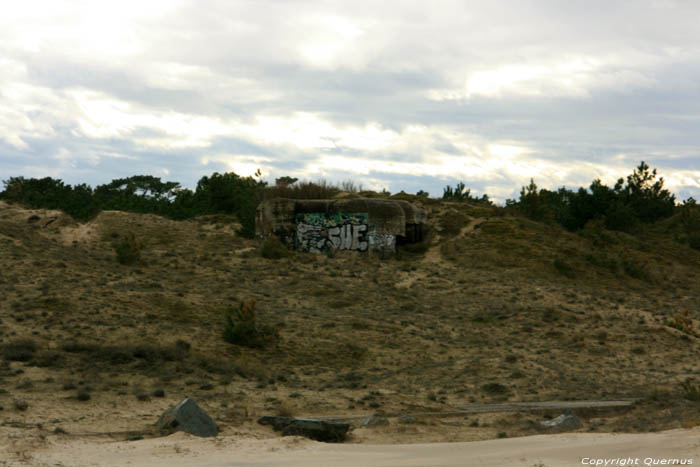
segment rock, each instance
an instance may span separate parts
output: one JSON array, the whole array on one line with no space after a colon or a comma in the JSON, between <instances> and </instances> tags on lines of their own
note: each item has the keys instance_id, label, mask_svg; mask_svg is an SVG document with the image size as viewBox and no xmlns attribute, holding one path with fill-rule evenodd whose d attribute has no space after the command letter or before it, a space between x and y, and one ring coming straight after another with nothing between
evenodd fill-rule
<instances>
[{"instance_id":1,"label":"rock","mask_svg":"<svg viewBox=\"0 0 700 467\"><path fill-rule=\"evenodd\" d=\"M582 423L578 416L572 415L567 415L563 414L553 419L546 421L541 421L540 425L547 428L552 428L562 430L574 430L580 428L582 425Z\"/></svg>"},{"instance_id":2,"label":"rock","mask_svg":"<svg viewBox=\"0 0 700 467\"><path fill-rule=\"evenodd\" d=\"M283 436L295 435L302 436L315 440L325 442L341 442L345 440L348 431L350 427L348 423L332 420L308 419L278 416L264 416L259 419L258 423L264 425L271 425L275 431L281 431Z\"/></svg>"},{"instance_id":3,"label":"rock","mask_svg":"<svg viewBox=\"0 0 700 467\"><path fill-rule=\"evenodd\" d=\"M360 427L374 427L381 426L389 424L389 420L385 417L376 414L366 417L361 424Z\"/></svg>"},{"instance_id":4,"label":"rock","mask_svg":"<svg viewBox=\"0 0 700 467\"><path fill-rule=\"evenodd\" d=\"M163 413L157 423L157 428L162 432L167 432L182 431L196 436L205 437L217 436L218 432L217 426L208 414L196 404L194 400L190 398L186 398L181 402Z\"/></svg>"}]
</instances>

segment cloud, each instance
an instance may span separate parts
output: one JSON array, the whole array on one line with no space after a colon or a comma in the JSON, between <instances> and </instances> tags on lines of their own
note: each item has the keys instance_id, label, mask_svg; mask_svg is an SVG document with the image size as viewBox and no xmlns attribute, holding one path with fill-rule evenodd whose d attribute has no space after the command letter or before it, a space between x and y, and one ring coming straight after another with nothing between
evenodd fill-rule
<instances>
[{"instance_id":1,"label":"cloud","mask_svg":"<svg viewBox=\"0 0 700 467\"><path fill-rule=\"evenodd\" d=\"M700 7L694 3L666 1L617 2L497 1L394 2L240 1L125 1L111 6L87 1L27 1L4 9L0 25L0 173L30 176L52 174L73 182L103 183L136 173L162 174L192 187L200 175L231 169L246 176L259 168L269 177L356 179L366 186L413 191L424 189L438 195L446 184L462 181L501 200L514 196L531 177L543 188L587 185L598 176L609 184L631 172L641 159L659 168L669 187L700 197L696 168L700 159L700 35L695 23Z\"/></svg>"}]
</instances>

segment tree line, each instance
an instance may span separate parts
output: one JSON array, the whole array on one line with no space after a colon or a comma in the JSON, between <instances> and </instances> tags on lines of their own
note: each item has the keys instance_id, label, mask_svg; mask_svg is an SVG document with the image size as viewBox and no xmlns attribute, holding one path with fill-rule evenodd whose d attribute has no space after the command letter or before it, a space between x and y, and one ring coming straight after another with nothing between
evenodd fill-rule
<instances>
[{"instance_id":1,"label":"tree line","mask_svg":"<svg viewBox=\"0 0 700 467\"><path fill-rule=\"evenodd\" d=\"M117 210L142 213L151 213L177 220L186 219L201 215L226 213L235 215L243 225L239 233L246 237L253 237L255 230L255 210L266 182L252 177L242 177L232 172L222 174L214 173L209 176L203 176L198 182L195 190L182 188L178 182L164 182L158 177L141 175L118 179L106 184L93 188L86 184L72 186L59 179L48 177L38 179L34 178L14 177L4 181L5 189L0 195L0 199L21 204L30 207L62 210L78 221L92 220L101 210Z\"/></svg>"},{"instance_id":2,"label":"tree line","mask_svg":"<svg viewBox=\"0 0 700 467\"><path fill-rule=\"evenodd\" d=\"M650 224L673 215L676 207L676 200L674 195L664 188L664 177L657 177L657 172L643 161L626 179L620 178L613 187L606 186L599 179L595 179L587 189L582 187L575 191L562 187L555 191L539 189L532 178L528 186L522 187L519 200L506 200L506 206L516 209L531 219L546 222L556 222L571 232L580 230L591 220L602 220L607 229L630 232L634 231L643 224ZM694 207L695 201L690 198L683 204Z\"/></svg>"},{"instance_id":3,"label":"tree line","mask_svg":"<svg viewBox=\"0 0 700 467\"><path fill-rule=\"evenodd\" d=\"M60 209L80 221L90 220L103 210L116 210L155 214L177 220L186 219L201 215L226 213L235 215L242 224L240 235L253 238L255 230L255 209L260 200L269 197L314 198L331 197L341 191L360 191L350 182L337 186L322 182L298 182L296 178L282 177L271 187L261 179L259 171L255 176L242 177L232 172L214 174L200 178L195 190L182 188L178 182L164 181L157 177L142 175L116 179L109 183L93 188L86 184L71 186L58 179L13 177L4 181L5 189L0 195L0 199L25 205L32 208ZM571 231L582 229L589 221L600 219L608 229L632 232L641 225L655 222L673 215L677 206L675 196L664 188L664 180L643 161L626 179L620 178L612 188L595 179L588 188L580 187L577 191L562 187L555 191L538 188L534 181L521 189L519 199L506 201L506 207L517 211L534 220L558 224ZM476 197L461 183L454 187L446 186L442 199L493 205L487 195ZM683 203L683 208L697 217L695 200L690 198ZM417 195L422 198L428 194L421 190Z\"/></svg>"}]
</instances>

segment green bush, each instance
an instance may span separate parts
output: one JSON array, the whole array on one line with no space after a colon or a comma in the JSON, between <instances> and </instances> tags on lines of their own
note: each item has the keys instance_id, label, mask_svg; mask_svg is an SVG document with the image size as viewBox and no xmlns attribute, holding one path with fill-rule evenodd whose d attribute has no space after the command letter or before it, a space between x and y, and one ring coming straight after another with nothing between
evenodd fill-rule
<instances>
[{"instance_id":1,"label":"green bush","mask_svg":"<svg viewBox=\"0 0 700 467\"><path fill-rule=\"evenodd\" d=\"M500 395L508 393L508 389L505 385L498 383L488 383L484 385L483 384L482 389L487 393L493 395Z\"/></svg>"},{"instance_id":2,"label":"green bush","mask_svg":"<svg viewBox=\"0 0 700 467\"><path fill-rule=\"evenodd\" d=\"M480 198L471 195L471 190L467 188L463 182L459 182L454 188L448 184L443 190L443 195L442 199L448 201L470 202L491 205L493 204L486 193ZM427 197L429 194L421 190L417 195Z\"/></svg>"},{"instance_id":3,"label":"green bush","mask_svg":"<svg viewBox=\"0 0 700 467\"><path fill-rule=\"evenodd\" d=\"M605 219L605 227L610 230L620 231L630 233L634 232L639 227L639 222L631 206L619 203L608 209Z\"/></svg>"},{"instance_id":4,"label":"green bush","mask_svg":"<svg viewBox=\"0 0 700 467\"><path fill-rule=\"evenodd\" d=\"M182 361L188 357L190 345L187 341L179 340L173 344L163 346L146 343L124 343L117 345L103 345L78 341L65 342L61 347L61 351L69 353L84 355L84 359L94 365L99 364L119 365L131 363L138 360L141 366L159 366L165 362ZM37 361L41 359L41 354L37 354Z\"/></svg>"},{"instance_id":5,"label":"green bush","mask_svg":"<svg viewBox=\"0 0 700 467\"><path fill-rule=\"evenodd\" d=\"M303 199L328 199L333 198L342 192L354 193L361 191L361 187L356 187L352 181L348 181L344 182L340 185L336 185L324 180L319 180L315 182L309 181L297 181L294 178L282 177L288 179L281 182L278 178L276 185L263 188L263 194L265 199L278 198Z\"/></svg>"},{"instance_id":6,"label":"green bush","mask_svg":"<svg viewBox=\"0 0 700 467\"><path fill-rule=\"evenodd\" d=\"M36 366L45 368L52 367L61 367L64 363L65 360L63 355L60 352L52 350L46 350L37 353L34 357L33 361Z\"/></svg>"},{"instance_id":7,"label":"green bush","mask_svg":"<svg viewBox=\"0 0 700 467\"><path fill-rule=\"evenodd\" d=\"M138 263L141 258L142 245L138 241L133 233L131 233L114 246L117 261L121 264L126 265L132 265Z\"/></svg>"},{"instance_id":8,"label":"green bush","mask_svg":"<svg viewBox=\"0 0 700 467\"><path fill-rule=\"evenodd\" d=\"M624 231L629 233L637 231L641 225L655 222L673 215L675 207L675 196L663 188L664 180L662 176L657 179L657 172L643 161L626 180L621 177L612 188L604 185L599 179L594 180L588 189L582 187L575 191L562 187L555 191L539 189L531 178L530 185L522 187L519 200L506 200L506 206L514 208L533 220L549 222L554 220L570 231L577 231L584 227L591 220L604 219L606 229ZM689 222L694 208L690 202L685 216Z\"/></svg>"},{"instance_id":9,"label":"green bush","mask_svg":"<svg viewBox=\"0 0 700 467\"><path fill-rule=\"evenodd\" d=\"M36 342L32 339L27 338L25 339L20 339L14 340L4 345L3 350L3 357L9 361L19 361L26 362L32 360L38 347Z\"/></svg>"},{"instance_id":10,"label":"green bush","mask_svg":"<svg viewBox=\"0 0 700 467\"><path fill-rule=\"evenodd\" d=\"M91 399L91 395L89 390L86 388L79 388L77 391L76 396L77 400L82 401L87 401Z\"/></svg>"},{"instance_id":11,"label":"green bush","mask_svg":"<svg viewBox=\"0 0 700 467\"><path fill-rule=\"evenodd\" d=\"M692 320L689 313L689 309L685 309L682 313L677 314L673 319L667 321L666 324L668 326L676 329L687 334L696 335L696 330Z\"/></svg>"},{"instance_id":12,"label":"green bush","mask_svg":"<svg viewBox=\"0 0 700 467\"><path fill-rule=\"evenodd\" d=\"M210 177L204 176L199 180L194 195L194 202L197 207L198 214L209 214L222 213L235 214L241 223L240 235L249 238L253 238L255 234L255 214L257 206L262 197L262 191L267 183L249 177L241 177L232 172L221 174L215 172ZM260 175L259 171L256 176Z\"/></svg>"},{"instance_id":13,"label":"green bush","mask_svg":"<svg viewBox=\"0 0 700 467\"><path fill-rule=\"evenodd\" d=\"M8 180L3 181L5 188L3 198L11 202L16 202L34 208L60 209L79 221L86 221L96 216L99 211L99 207L94 201L92 188L84 184L73 186L65 184L60 180L47 177L40 179L27 179L21 177L12 177Z\"/></svg>"},{"instance_id":14,"label":"green bush","mask_svg":"<svg viewBox=\"0 0 700 467\"><path fill-rule=\"evenodd\" d=\"M693 383L688 379L680 384L683 392L684 398L688 400L695 401L700 401L700 385L691 384Z\"/></svg>"},{"instance_id":15,"label":"green bush","mask_svg":"<svg viewBox=\"0 0 700 467\"><path fill-rule=\"evenodd\" d=\"M224 340L235 345L254 348L259 348L264 346L277 340L278 336L278 331L276 327L269 325L257 323L256 301L253 300L249 303L242 301L237 308L232 306L225 311L225 324L223 334Z\"/></svg>"},{"instance_id":16,"label":"green bush","mask_svg":"<svg viewBox=\"0 0 700 467\"><path fill-rule=\"evenodd\" d=\"M114 180L108 184L98 186L94 189L85 184L71 186L58 179L48 177L41 179L14 177L3 181L5 188L0 197L8 201L22 204L32 208L61 209L80 222L92 219L102 210L117 210L129 212L150 213L180 220L200 215L223 213L236 215L242 226L239 232L242 236L253 238L255 231L255 209L262 196L262 190L267 183L252 177L241 177L232 172L222 174L214 173L199 180L195 191L181 188L179 182L163 182L157 177L140 175ZM255 177L261 177L259 171Z\"/></svg>"},{"instance_id":17,"label":"green bush","mask_svg":"<svg viewBox=\"0 0 700 467\"><path fill-rule=\"evenodd\" d=\"M261 248L261 257L268 259L279 259L284 258L290 256L291 252L287 248L280 239L275 236L270 236L265 239Z\"/></svg>"},{"instance_id":18,"label":"green bush","mask_svg":"<svg viewBox=\"0 0 700 467\"><path fill-rule=\"evenodd\" d=\"M571 265L564 260L556 257L553 261L553 265L558 272L568 278L572 278L574 275L574 271Z\"/></svg>"},{"instance_id":19,"label":"green bush","mask_svg":"<svg viewBox=\"0 0 700 467\"><path fill-rule=\"evenodd\" d=\"M604 268L610 270L612 273L617 272L619 266L617 260L609 256L605 253L601 253L599 254L589 254L585 256L586 261L595 266Z\"/></svg>"},{"instance_id":20,"label":"green bush","mask_svg":"<svg viewBox=\"0 0 700 467\"><path fill-rule=\"evenodd\" d=\"M621 262L624 272L629 276L641 280L645 280L649 278L646 268L646 265L640 265L636 260L630 259L626 259Z\"/></svg>"},{"instance_id":21,"label":"green bush","mask_svg":"<svg viewBox=\"0 0 700 467\"><path fill-rule=\"evenodd\" d=\"M688 245L692 248L698 250L700 250L700 233L693 233L695 234L691 234L688 238Z\"/></svg>"}]
</instances>

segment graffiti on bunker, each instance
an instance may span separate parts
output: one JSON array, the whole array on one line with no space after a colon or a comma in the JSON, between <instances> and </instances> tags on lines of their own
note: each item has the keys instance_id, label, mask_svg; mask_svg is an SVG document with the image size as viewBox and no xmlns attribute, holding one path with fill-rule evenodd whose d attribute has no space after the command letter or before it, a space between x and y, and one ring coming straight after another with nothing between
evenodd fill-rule
<instances>
[{"instance_id":1,"label":"graffiti on bunker","mask_svg":"<svg viewBox=\"0 0 700 467\"><path fill-rule=\"evenodd\" d=\"M423 240L422 228L426 221L426 216L423 210L406 201L368 198L321 200L299 200L279 198L262 201L256 211L256 235L262 238L273 235L281 239L288 247L301 251L317 253L340 250L347 250L359 252L373 251L382 254L396 252L397 241L416 243Z\"/></svg>"},{"instance_id":2,"label":"graffiti on bunker","mask_svg":"<svg viewBox=\"0 0 700 467\"><path fill-rule=\"evenodd\" d=\"M306 213L296 215L296 248L302 251L317 252L323 252L331 250L343 250L366 251L369 245L372 228L368 221L369 217L367 213L337 214L313 213Z\"/></svg>"}]
</instances>

